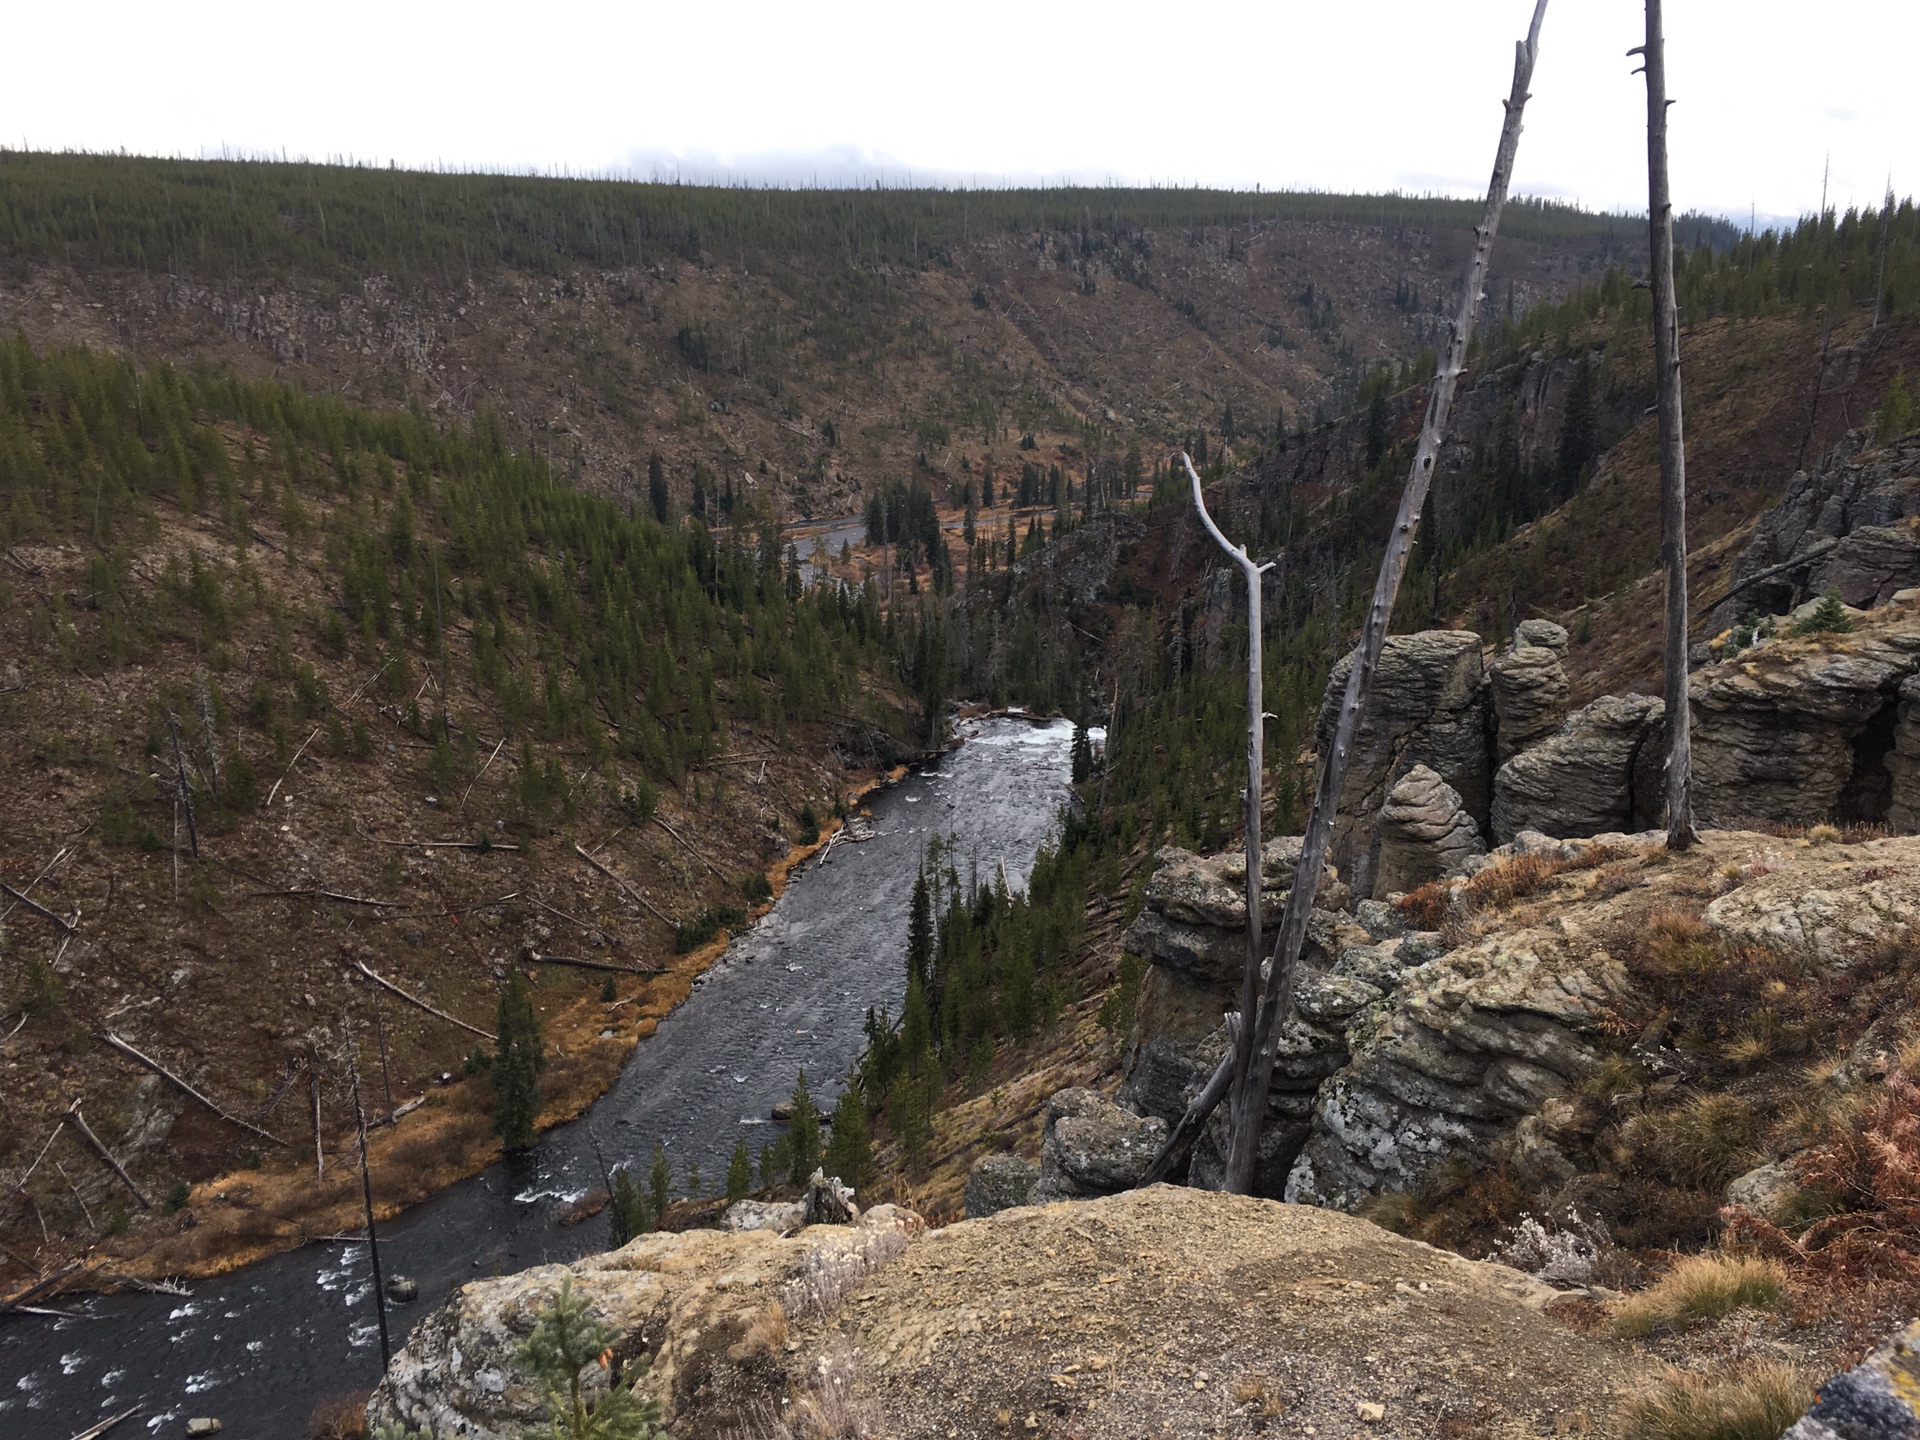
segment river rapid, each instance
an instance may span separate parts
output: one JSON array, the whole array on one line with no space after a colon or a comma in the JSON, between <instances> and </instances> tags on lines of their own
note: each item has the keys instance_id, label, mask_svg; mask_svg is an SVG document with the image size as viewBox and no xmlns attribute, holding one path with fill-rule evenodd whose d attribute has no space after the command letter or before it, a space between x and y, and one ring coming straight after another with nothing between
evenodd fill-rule
<instances>
[{"instance_id":1,"label":"river rapid","mask_svg":"<svg viewBox=\"0 0 1920 1440\"><path fill-rule=\"evenodd\" d=\"M990 877L1002 864L1021 885L1068 796L1071 725L1000 718L961 725L962 747L871 798L873 838L806 863L762 921L732 944L652 1037L640 1043L612 1089L582 1119L544 1134L536 1149L452 1187L380 1227L382 1269L417 1280L419 1300L388 1310L396 1351L411 1325L469 1279L577 1257L606 1245L604 1216L565 1228L557 1216L602 1180L588 1130L592 1127L610 1164L628 1163L643 1178L656 1140L666 1145L680 1187L693 1163L709 1187L720 1182L739 1136L755 1151L777 1133L767 1117L804 1067L815 1097L828 1104L863 1045L867 1008L900 1009L907 914L918 859L933 836L954 836L960 873ZM10 1440L67 1440L110 1415L140 1406L110 1437L182 1435L189 1416L218 1416L224 1440L298 1440L317 1402L377 1383L381 1367L367 1246L359 1240L320 1242L192 1286L191 1299L135 1294L55 1300L75 1318L0 1318L0 1435Z\"/></svg>"}]
</instances>

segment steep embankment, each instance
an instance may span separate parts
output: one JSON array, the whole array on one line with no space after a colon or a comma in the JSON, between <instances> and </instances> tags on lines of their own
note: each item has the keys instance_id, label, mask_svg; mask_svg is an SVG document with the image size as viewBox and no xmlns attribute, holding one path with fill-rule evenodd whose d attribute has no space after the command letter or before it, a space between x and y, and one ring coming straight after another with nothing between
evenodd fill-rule
<instances>
[{"instance_id":1,"label":"steep embankment","mask_svg":"<svg viewBox=\"0 0 1920 1440\"><path fill-rule=\"evenodd\" d=\"M47 1270L83 1250L111 1272L215 1268L346 1225L354 1202L350 1054L371 1116L409 1112L373 1140L398 1206L477 1168L496 1150L485 1075L451 1085L491 1046L499 985L514 964L529 972L546 1025L545 1120L577 1113L667 1010L820 822L903 749L875 612L789 594L773 549L662 528L562 486L496 435L445 433L424 419L375 415L277 387L132 369L110 356L47 354L13 343L0 356L0 426L13 537L0 578L0 755L12 798L6 834L1 1159L12 1179L3 1216L8 1267ZM232 1171L223 1205L180 1210L192 1184ZM90 1131L131 1175L121 1182L91 1150ZM172 1073L211 1104L145 1068L124 1046Z\"/></svg>"}]
</instances>

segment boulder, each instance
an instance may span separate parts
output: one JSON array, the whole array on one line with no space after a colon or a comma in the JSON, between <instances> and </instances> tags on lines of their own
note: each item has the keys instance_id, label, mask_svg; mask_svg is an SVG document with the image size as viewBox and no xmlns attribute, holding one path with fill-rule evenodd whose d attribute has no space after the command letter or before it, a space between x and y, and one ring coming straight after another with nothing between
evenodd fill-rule
<instances>
[{"instance_id":1,"label":"boulder","mask_svg":"<svg viewBox=\"0 0 1920 1440\"><path fill-rule=\"evenodd\" d=\"M1739 1205L1775 1226L1792 1221L1801 1190L1792 1167L1784 1162L1775 1161L1758 1167L1736 1178L1728 1185L1726 1197L1729 1204Z\"/></svg>"},{"instance_id":2,"label":"boulder","mask_svg":"<svg viewBox=\"0 0 1920 1440\"><path fill-rule=\"evenodd\" d=\"M385 1289L387 1296L391 1301L401 1304L410 1303L418 1298L419 1288L418 1283L411 1277L397 1273L387 1278Z\"/></svg>"},{"instance_id":3,"label":"boulder","mask_svg":"<svg viewBox=\"0 0 1920 1440\"><path fill-rule=\"evenodd\" d=\"M1477 818L1486 815L1491 785L1487 692L1479 636L1468 631L1428 631L1386 639L1368 703L1357 730L1335 820L1329 857L1357 896L1373 895L1380 842L1379 815L1394 785L1413 765L1426 764L1459 794L1467 812ZM1338 662L1331 673L1316 724L1316 745L1324 755L1331 743L1352 661L1351 653Z\"/></svg>"},{"instance_id":4,"label":"boulder","mask_svg":"<svg viewBox=\"0 0 1920 1440\"><path fill-rule=\"evenodd\" d=\"M1497 756L1502 762L1556 731L1564 719L1570 686L1564 667L1565 631L1559 629L1559 649L1524 642L1496 657L1489 668L1490 689L1497 729ZM1545 622L1526 622L1535 626Z\"/></svg>"},{"instance_id":5,"label":"boulder","mask_svg":"<svg viewBox=\"0 0 1920 1440\"><path fill-rule=\"evenodd\" d=\"M804 1203L800 1201L784 1202L768 1202L750 1199L743 1199L728 1206L721 1216L719 1223L721 1229L731 1233L766 1230L781 1235L788 1235L800 1229L806 1223Z\"/></svg>"},{"instance_id":6,"label":"boulder","mask_svg":"<svg viewBox=\"0 0 1920 1440\"><path fill-rule=\"evenodd\" d=\"M970 1169L965 1188L965 1214L968 1219L982 1218L1012 1208L1028 1204L1039 1175L1038 1167L1012 1153L997 1153L981 1157Z\"/></svg>"},{"instance_id":7,"label":"boulder","mask_svg":"<svg viewBox=\"0 0 1920 1440\"><path fill-rule=\"evenodd\" d=\"M1043 1156L1037 1180L1029 1198L1033 1205L1114 1193L1138 1185L1168 1136L1166 1120L1136 1115L1091 1089L1077 1088L1057 1092L1049 1102L1043 1133Z\"/></svg>"},{"instance_id":8,"label":"boulder","mask_svg":"<svg viewBox=\"0 0 1920 1440\"><path fill-rule=\"evenodd\" d=\"M1516 648L1536 647L1548 649L1564 661L1568 653L1570 642L1569 632L1561 625L1545 619L1534 618L1520 622L1515 631Z\"/></svg>"},{"instance_id":9,"label":"boulder","mask_svg":"<svg viewBox=\"0 0 1920 1440\"><path fill-rule=\"evenodd\" d=\"M1787 1431L1781 1440L1910 1440L1920 1433L1920 1320L1883 1342L1860 1366L1824 1382L1807 1414Z\"/></svg>"},{"instance_id":10,"label":"boulder","mask_svg":"<svg viewBox=\"0 0 1920 1440\"><path fill-rule=\"evenodd\" d=\"M1506 761L1495 775L1491 819L1495 842L1505 845L1523 830L1535 830L1553 837L1574 837L1643 828L1657 819L1659 763L1664 734L1664 703L1653 696L1604 696L1568 717L1555 735ZM1698 772L1698 729L1696 725L1696 776Z\"/></svg>"},{"instance_id":11,"label":"boulder","mask_svg":"<svg viewBox=\"0 0 1920 1440\"><path fill-rule=\"evenodd\" d=\"M1464 807L1459 793L1425 764L1414 766L1395 784L1381 812L1379 857L1373 888L1376 897L1410 891L1430 881L1462 874L1485 849L1477 823Z\"/></svg>"}]
</instances>

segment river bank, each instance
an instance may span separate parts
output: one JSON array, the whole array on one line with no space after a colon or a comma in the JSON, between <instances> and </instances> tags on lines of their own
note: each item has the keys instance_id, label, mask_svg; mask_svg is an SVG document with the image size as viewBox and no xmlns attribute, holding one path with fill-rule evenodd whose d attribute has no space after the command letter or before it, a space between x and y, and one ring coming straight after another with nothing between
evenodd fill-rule
<instances>
[{"instance_id":1,"label":"river bank","mask_svg":"<svg viewBox=\"0 0 1920 1440\"><path fill-rule=\"evenodd\" d=\"M595 1142L609 1163L645 1170L656 1143L665 1148L680 1193L697 1167L704 1191L723 1175L727 1156L742 1136L753 1149L776 1133L766 1117L803 1068L824 1103L862 1047L867 1007L899 1009L905 921L919 858L934 835L955 837L959 865L989 874L1003 861L1021 883L1066 797L1070 726L1003 720L968 726L968 744L869 796L873 839L836 845L824 863L792 861L772 910L686 981L691 993L657 1021L645 1046L619 1035L627 1059L612 1087L582 1117L547 1130L534 1151L493 1164L381 1223L382 1266L418 1282L419 1302L389 1312L397 1347L413 1321L467 1279L575 1257L605 1245L604 1220L577 1223L582 1199L604 1182ZM373 1384L381 1367L364 1238L338 1235L193 1284L191 1299L135 1294L73 1296L55 1303L74 1312L65 1319L16 1318L0 1325L0 1366L18 1385L0 1396L0 1434L65 1440L87 1423L138 1402L155 1435L175 1434L187 1414L221 1416L227 1436L299 1436L316 1402ZM373 1184L384 1211L400 1178L376 1141ZM218 1186L195 1191L194 1209L225 1207ZM357 1184L357 1167L338 1167Z\"/></svg>"}]
</instances>

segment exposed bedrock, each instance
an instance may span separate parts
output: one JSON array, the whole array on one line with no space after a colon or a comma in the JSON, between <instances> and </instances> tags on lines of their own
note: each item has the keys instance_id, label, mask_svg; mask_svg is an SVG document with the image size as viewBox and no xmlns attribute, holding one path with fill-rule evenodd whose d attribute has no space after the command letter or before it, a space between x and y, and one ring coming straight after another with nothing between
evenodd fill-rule
<instances>
[{"instance_id":1,"label":"exposed bedrock","mask_svg":"<svg viewBox=\"0 0 1920 1440\"><path fill-rule=\"evenodd\" d=\"M1487 688L1479 636L1471 632L1435 630L1386 639L1367 706L1356 735L1338 809L1329 857L1358 896L1374 894L1380 842L1378 815L1397 781L1417 764L1425 764L1458 793L1468 813L1478 818L1487 814L1491 782ZM1336 664L1329 680L1316 726L1317 746L1323 755L1330 747L1352 661L1351 653Z\"/></svg>"},{"instance_id":2,"label":"exposed bedrock","mask_svg":"<svg viewBox=\"0 0 1920 1440\"><path fill-rule=\"evenodd\" d=\"M1554 736L1510 758L1496 773L1490 821L1496 843L1504 844L1525 829L1560 838L1581 837L1614 831L1632 832L1654 825L1658 818L1665 727L1663 702L1653 696L1603 696L1567 718Z\"/></svg>"},{"instance_id":3,"label":"exposed bedrock","mask_svg":"<svg viewBox=\"0 0 1920 1440\"><path fill-rule=\"evenodd\" d=\"M1467 811L1458 792L1429 767L1418 764L1397 781L1382 810L1380 848L1373 888L1375 898L1412 890L1427 882L1465 873L1485 852L1478 822Z\"/></svg>"},{"instance_id":4,"label":"exposed bedrock","mask_svg":"<svg viewBox=\"0 0 1920 1440\"><path fill-rule=\"evenodd\" d=\"M1502 761L1556 732L1565 716L1570 686L1564 665L1568 646L1567 630L1551 622L1536 619L1522 622L1516 634L1517 645L1496 657L1489 667L1491 696L1496 722L1497 757Z\"/></svg>"}]
</instances>

